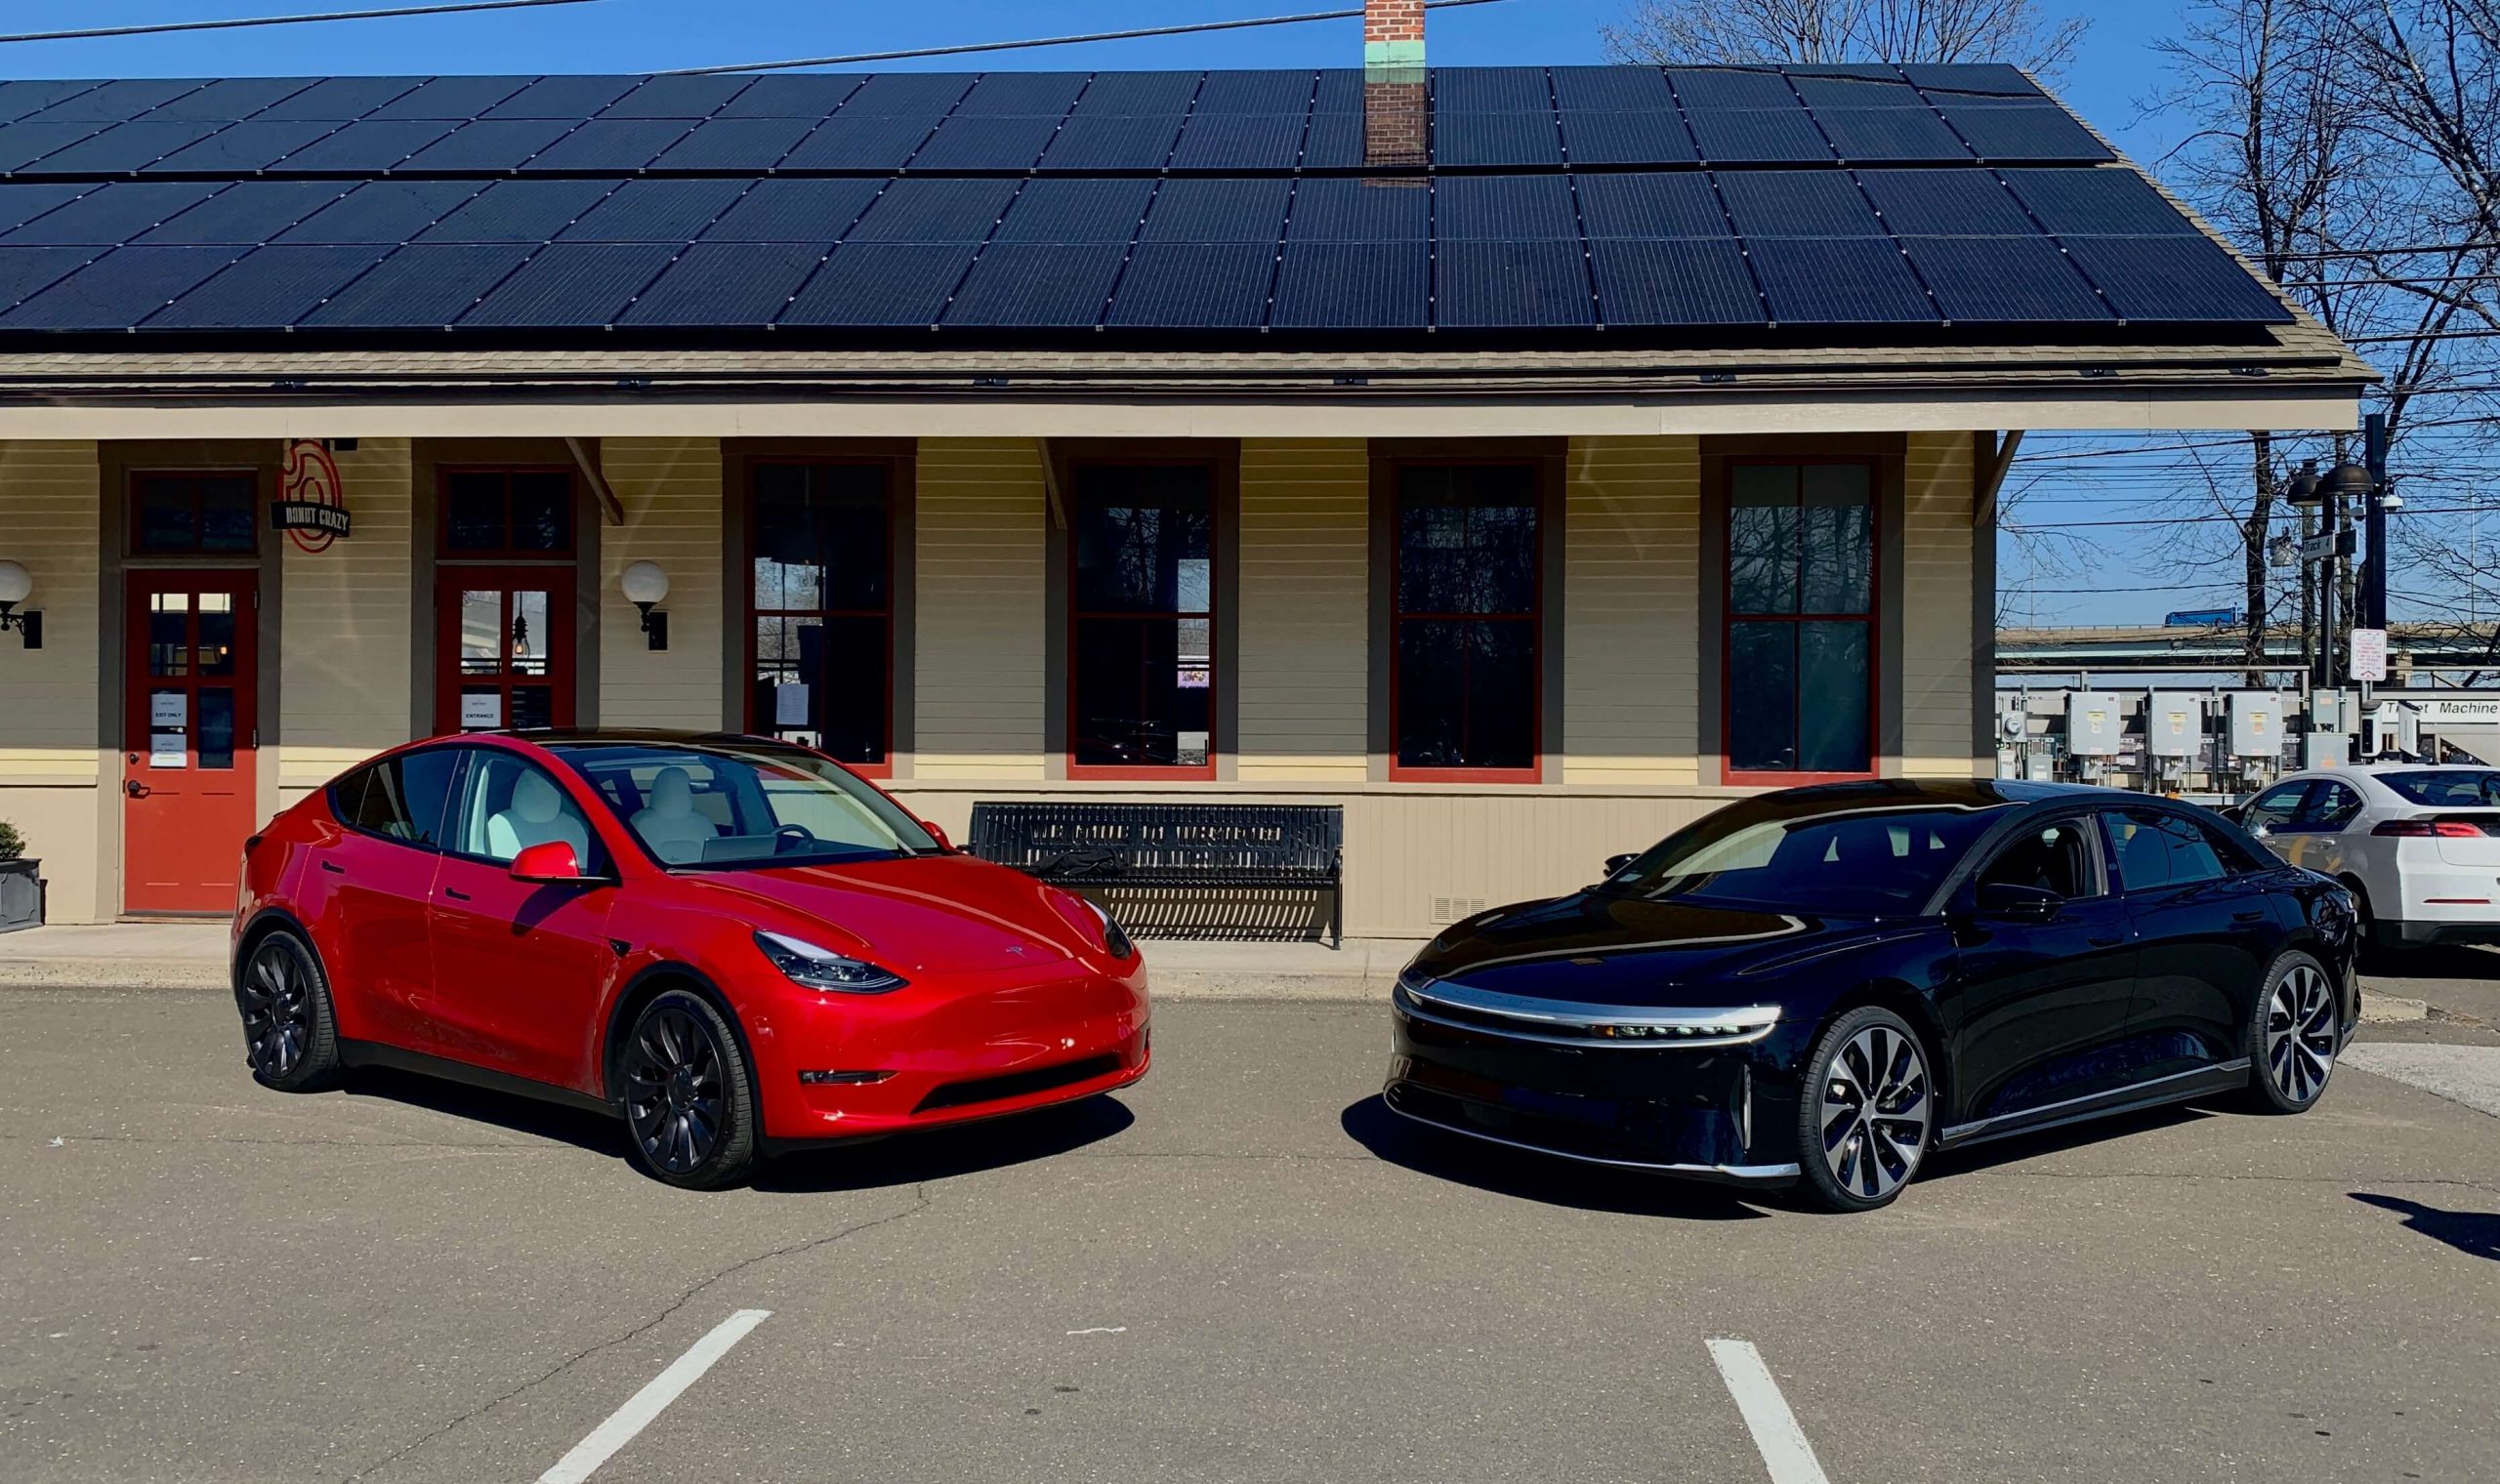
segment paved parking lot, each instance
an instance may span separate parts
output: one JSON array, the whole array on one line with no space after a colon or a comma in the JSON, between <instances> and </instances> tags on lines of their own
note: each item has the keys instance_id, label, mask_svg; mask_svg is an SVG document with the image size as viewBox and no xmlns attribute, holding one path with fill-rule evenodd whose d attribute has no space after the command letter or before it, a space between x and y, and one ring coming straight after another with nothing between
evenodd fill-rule
<instances>
[{"instance_id":1,"label":"paved parking lot","mask_svg":"<svg viewBox=\"0 0 2500 1484\"><path fill-rule=\"evenodd\" d=\"M1378 1006L1169 1002L1158 1009L1156 1074L1117 1102L775 1167L757 1190L689 1196L639 1178L600 1120L377 1074L341 1094L290 1099L246 1081L227 1001L211 992L0 989L0 1479L507 1480L860 1479L1482 1480L2489 1480L2500 1443L2500 1122L2447 1096L2348 1070L2312 1116L2277 1121L2199 1108L1947 1157L1892 1211L1841 1219L1444 1143L1393 1125L1374 1098L1386 1038ZM2372 1045L2500 1049L2500 1033L2442 978L2438 1016L2371 1032Z\"/></svg>"}]
</instances>

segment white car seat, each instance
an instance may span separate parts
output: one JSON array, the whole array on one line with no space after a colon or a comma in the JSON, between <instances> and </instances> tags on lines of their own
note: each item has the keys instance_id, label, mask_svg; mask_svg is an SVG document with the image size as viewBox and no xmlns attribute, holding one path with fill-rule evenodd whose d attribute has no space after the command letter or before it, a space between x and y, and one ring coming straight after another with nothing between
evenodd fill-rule
<instances>
[{"instance_id":1,"label":"white car seat","mask_svg":"<svg viewBox=\"0 0 2500 1484\"><path fill-rule=\"evenodd\" d=\"M559 841L571 845L582 867L589 869L589 833L578 813L565 807L566 801L557 786L535 770L524 770L513 788L511 806L491 816L487 825L488 851L497 860L510 861L528 845Z\"/></svg>"},{"instance_id":2,"label":"white car seat","mask_svg":"<svg viewBox=\"0 0 2500 1484\"><path fill-rule=\"evenodd\" d=\"M655 775L649 792L650 804L631 817L631 828L662 862L670 864L699 862L704 858L705 845L719 836L718 826L695 811L690 777L685 768L673 765L661 768Z\"/></svg>"}]
</instances>

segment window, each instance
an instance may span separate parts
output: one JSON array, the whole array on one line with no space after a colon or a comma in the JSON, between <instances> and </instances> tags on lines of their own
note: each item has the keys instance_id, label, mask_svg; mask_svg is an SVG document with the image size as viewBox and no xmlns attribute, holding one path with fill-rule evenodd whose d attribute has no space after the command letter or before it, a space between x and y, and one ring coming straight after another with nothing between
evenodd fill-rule
<instances>
[{"instance_id":1,"label":"window","mask_svg":"<svg viewBox=\"0 0 2500 1484\"><path fill-rule=\"evenodd\" d=\"M2428 807L2481 808L2500 806L2500 771L2445 769L2375 774L2377 780L2412 804Z\"/></svg>"},{"instance_id":2,"label":"window","mask_svg":"<svg viewBox=\"0 0 2500 1484\"><path fill-rule=\"evenodd\" d=\"M479 749L471 752L471 763L450 835L450 848L458 853L496 862L509 862L529 845L553 842L570 844L583 870L594 874L600 869L588 821L570 796L544 770L513 754Z\"/></svg>"},{"instance_id":3,"label":"window","mask_svg":"<svg viewBox=\"0 0 2500 1484\"><path fill-rule=\"evenodd\" d=\"M2220 854L2203 829L2189 819L2160 813L2128 811L2107 816L2119 873L2125 890L2134 891L2189 885L2219 879L2229 874Z\"/></svg>"},{"instance_id":4,"label":"window","mask_svg":"<svg viewBox=\"0 0 2500 1484\"><path fill-rule=\"evenodd\" d=\"M1871 464L1736 464L1729 467L1724 671L1726 769L1732 782L1751 777L1862 777L1873 770L1875 478Z\"/></svg>"},{"instance_id":5,"label":"window","mask_svg":"<svg viewBox=\"0 0 2500 1484\"><path fill-rule=\"evenodd\" d=\"M2343 830L2361 810L2364 803L2357 791L2346 784L2331 779L2318 782L2312 790L2297 817L2300 828L2329 832Z\"/></svg>"},{"instance_id":6,"label":"window","mask_svg":"<svg viewBox=\"0 0 2500 1484\"><path fill-rule=\"evenodd\" d=\"M1392 698L1395 767L1408 778L1451 774L1535 780L1540 749L1541 531L1538 471L1533 464L1411 465L1396 466Z\"/></svg>"},{"instance_id":7,"label":"window","mask_svg":"<svg viewBox=\"0 0 2500 1484\"><path fill-rule=\"evenodd\" d=\"M2294 818L2311 787L2307 780L2277 786L2262 794L2248 804L2242 813L2243 823L2252 831L2262 828L2271 831L2281 831Z\"/></svg>"},{"instance_id":8,"label":"window","mask_svg":"<svg viewBox=\"0 0 2500 1484\"><path fill-rule=\"evenodd\" d=\"M450 470L442 475L443 519L441 553L444 557L535 556L573 551L573 474L564 469L518 470Z\"/></svg>"},{"instance_id":9,"label":"window","mask_svg":"<svg viewBox=\"0 0 2500 1484\"><path fill-rule=\"evenodd\" d=\"M257 551L258 474L251 473L216 474L144 474L132 477L131 549L142 555L250 555Z\"/></svg>"},{"instance_id":10,"label":"window","mask_svg":"<svg viewBox=\"0 0 2500 1484\"><path fill-rule=\"evenodd\" d=\"M1671 898L1761 904L1779 912L1816 911L1876 915L1917 912L1998 816L1997 810L1870 806L1847 809L1771 795L1731 804L1670 837L1604 883L1604 891L1659 899Z\"/></svg>"},{"instance_id":11,"label":"window","mask_svg":"<svg viewBox=\"0 0 2500 1484\"><path fill-rule=\"evenodd\" d=\"M330 801L333 813L352 829L426 847L437 845L458 762L456 749L439 748L406 754L368 765L345 776L331 786Z\"/></svg>"},{"instance_id":12,"label":"window","mask_svg":"<svg viewBox=\"0 0 2500 1484\"><path fill-rule=\"evenodd\" d=\"M2062 898L2074 899L2102 894L2093 861L2097 849L2086 820L2066 819L2050 823L2006 846L1980 875L1980 885L2009 885L2052 891Z\"/></svg>"},{"instance_id":13,"label":"window","mask_svg":"<svg viewBox=\"0 0 2500 1484\"><path fill-rule=\"evenodd\" d=\"M847 772L805 752L761 746L686 747L603 743L566 745L558 749L661 864L730 869L843 861L935 852L940 846L901 806Z\"/></svg>"},{"instance_id":14,"label":"window","mask_svg":"<svg viewBox=\"0 0 2500 1484\"><path fill-rule=\"evenodd\" d=\"M852 764L878 769L890 764L893 625L890 465L870 462L761 463L750 464L751 594L754 633L748 711L750 730L812 745Z\"/></svg>"},{"instance_id":15,"label":"window","mask_svg":"<svg viewBox=\"0 0 2500 1484\"><path fill-rule=\"evenodd\" d=\"M1069 760L1072 768L1188 772L1213 777L1214 469L1207 464L1078 464L1074 470L1070 515Z\"/></svg>"}]
</instances>

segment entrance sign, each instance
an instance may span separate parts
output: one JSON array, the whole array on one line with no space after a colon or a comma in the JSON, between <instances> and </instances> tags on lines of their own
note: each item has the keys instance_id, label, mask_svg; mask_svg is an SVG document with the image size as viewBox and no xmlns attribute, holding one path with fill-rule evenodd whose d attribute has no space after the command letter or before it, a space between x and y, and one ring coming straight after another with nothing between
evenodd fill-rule
<instances>
[{"instance_id":1,"label":"entrance sign","mask_svg":"<svg viewBox=\"0 0 2500 1484\"><path fill-rule=\"evenodd\" d=\"M282 498L271 506L271 528L286 532L299 549L311 554L325 550L337 539L351 535L351 516L345 503L342 480L328 447L320 440L304 439L291 442L286 447L281 476Z\"/></svg>"},{"instance_id":2,"label":"entrance sign","mask_svg":"<svg viewBox=\"0 0 2500 1484\"><path fill-rule=\"evenodd\" d=\"M2381 629L2354 628L2351 634L2351 658L2353 678L2359 680L2384 681L2388 672L2387 631Z\"/></svg>"},{"instance_id":3,"label":"entrance sign","mask_svg":"<svg viewBox=\"0 0 2500 1484\"><path fill-rule=\"evenodd\" d=\"M503 725L502 698L501 693L490 691L483 693L464 693L461 698L460 724L463 729L493 729Z\"/></svg>"}]
</instances>

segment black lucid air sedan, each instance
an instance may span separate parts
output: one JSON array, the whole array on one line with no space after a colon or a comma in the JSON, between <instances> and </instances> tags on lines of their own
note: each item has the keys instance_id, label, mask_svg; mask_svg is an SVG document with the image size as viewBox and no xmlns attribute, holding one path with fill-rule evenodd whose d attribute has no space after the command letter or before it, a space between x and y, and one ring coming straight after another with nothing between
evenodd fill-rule
<instances>
[{"instance_id":1,"label":"black lucid air sedan","mask_svg":"<svg viewBox=\"0 0 2500 1484\"><path fill-rule=\"evenodd\" d=\"M2340 884L2283 863L2217 814L2138 794L2021 782L1877 782L1799 788L1731 804L1635 857L1616 857L1604 883L1553 901L1499 908L1452 927L1403 971L1395 996L1396 1044L1384 1099L1396 1113L1444 1130L1589 1162L1742 1184L1796 1185L1823 1208L1857 1212L1889 1204L1933 1150L2185 1098L2240 1091L2257 1109L2293 1114L2314 1104L2357 1017L2354 902Z\"/></svg>"}]
</instances>

